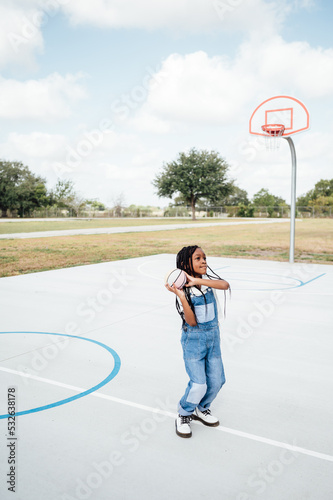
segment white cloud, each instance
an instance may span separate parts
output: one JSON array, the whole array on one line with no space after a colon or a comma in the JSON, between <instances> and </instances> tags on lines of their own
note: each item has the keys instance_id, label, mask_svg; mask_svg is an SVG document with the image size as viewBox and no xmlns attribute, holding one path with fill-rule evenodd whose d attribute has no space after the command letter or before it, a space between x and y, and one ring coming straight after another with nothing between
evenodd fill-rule
<instances>
[{"instance_id":1,"label":"white cloud","mask_svg":"<svg viewBox=\"0 0 333 500\"><path fill-rule=\"evenodd\" d=\"M14 132L10 133L0 145L1 157L9 161L19 161L28 166L31 171L35 174L44 177L53 184L56 182L57 175L52 168L53 162L56 161L66 145L67 139L64 135L58 134L53 134L37 131L25 134L21 134Z\"/></svg>"},{"instance_id":2,"label":"white cloud","mask_svg":"<svg viewBox=\"0 0 333 500\"><path fill-rule=\"evenodd\" d=\"M74 25L82 24L113 28L137 28L147 30L156 30L165 29L173 31L179 36L185 33L205 33L214 30L234 33L238 32L251 33L262 39L273 36L278 33L288 13L297 6L297 9L308 9L314 5L312 0L293 1L283 0L276 1L258 0L182 0L143 0L139 2L135 0L84 0L18 0L0 5L0 68L10 64L35 65L35 54L44 50L42 30L61 9Z\"/></svg>"},{"instance_id":3,"label":"white cloud","mask_svg":"<svg viewBox=\"0 0 333 500\"><path fill-rule=\"evenodd\" d=\"M287 9L298 11L304 9L308 11L316 10L314 9L318 8L318 2L315 1L317 0L292 0L294 1L290 1L287 7Z\"/></svg>"},{"instance_id":4,"label":"white cloud","mask_svg":"<svg viewBox=\"0 0 333 500\"><path fill-rule=\"evenodd\" d=\"M152 78L147 99L132 121L139 130L167 133L177 124L220 125L239 123L244 117L244 112L251 112L264 99L281 93L293 95L303 100L333 96L333 50L314 49L306 42L287 42L277 36L261 44L255 37L242 44L234 60L220 56L210 57L202 51L186 55L172 54L164 62L160 71Z\"/></svg>"},{"instance_id":5,"label":"white cloud","mask_svg":"<svg viewBox=\"0 0 333 500\"><path fill-rule=\"evenodd\" d=\"M271 89L291 89L306 98L321 97L333 94L333 49L312 48L307 42L286 42L280 36L276 36L262 44L253 38L241 45L237 65L243 67L242 71L247 74L252 73L256 78L256 87L262 92Z\"/></svg>"},{"instance_id":6,"label":"white cloud","mask_svg":"<svg viewBox=\"0 0 333 500\"><path fill-rule=\"evenodd\" d=\"M256 0L213 0L212 3L217 14L221 22L221 29L233 32L238 31L242 31L246 33L252 33L261 39L273 36L278 33L289 10L290 6L290 2L283 0L278 2L274 1Z\"/></svg>"},{"instance_id":7,"label":"white cloud","mask_svg":"<svg viewBox=\"0 0 333 500\"><path fill-rule=\"evenodd\" d=\"M30 4L23 7L6 4L7 5L0 5L0 68L9 64L18 63L25 66L30 66L34 64L34 55L35 51L43 51L43 41L40 26L33 25L29 27L29 19L33 16L35 11Z\"/></svg>"},{"instance_id":8,"label":"white cloud","mask_svg":"<svg viewBox=\"0 0 333 500\"><path fill-rule=\"evenodd\" d=\"M68 0L17 0L14 2L7 0L1 2L0 9L0 67L4 67L8 65L18 65L30 68L36 66L35 57L36 52L43 52L44 48L44 44L42 30L50 20Z\"/></svg>"},{"instance_id":9,"label":"white cloud","mask_svg":"<svg viewBox=\"0 0 333 500\"><path fill-rule=\"evenodd\" d=\"M61 76L57 72L43 79L35 80L29 80L22 82L15 80L5 79L0 77L0 118L13 119L24 118L49 120L55 118L61 118L70 116L73 103L86 97L85 89L77 82L84 76L82 74Z\"/></svg>"},{"instance_id":10,"label":"white cloud","mask_svg":"<svg viewBox=\"0 0 333 500\"><path fill-rule=\"evenodd\" d=\"M87 0L73 0L67 2L63 9L69 16L73 24L92 24L97 26L117 28L138 28L151 30L158 29L165 29L176 31L180 34L184 32L204 32L214 29L252 31L259 29L263 32L274 33L281 23L286 12L288 2L284 0L268 2L263 0L163 0L156 1L148 0L97 0L93 2Z\"/></svg>"},{"instance_id":11,"label":"white cloud","mask_svg":"<svg viewBox=\"0 0 333 500\"><path fill-rule=\"evenodd\" d=\"M124 27L129 28L157 29L164 28L181 29L185 31L192 30L196 28L207 29L208 26L219 26L219 19L211 3L204 0L160 0L158 3L151 0L142 0L140 3L135 0L95 0L93 3L88 0L73 0L64 7L64 11L70 16L71 21L75 24L93 24L98 26L120 28Z\"/></svg>"},{"instance_id":12,"label":"white cloud","mask_svg":"<svg viewBox=\"0 0 333 500\"><path fill-rule=\"evenodd\" d=\"M57 156L60 149L65 147L66 139L63 135L57 134L52 134L40 132L32 132L28 134L23 134L13 133L9 134L6 147L18 156L22 157L35 159L40 158L45 158L49 159Z\"/></svg>"},{"instance_id":13,"label":"white cloud","mask_svg":"<svg viewBox=\"0 0 333 500\"><path fill-rule=\"evenodd\" d=\"M151 174L151 169L148 167L135 167L131 166L124 169L122 165L118 165L105 163L100 164L104 171L103 175L107 180L116 181L123 180L121 181L131 182L149 178Z\"/></svg>"},{"instance_id":14,"label":"white cloud","mask_svg":"<svg viewBox=\"0 0 333 500\"><path fill-rule=\"evenodd\" d=\"M184 56L177 54L170 55L163 65L161 71L163 78L155 78L147 100L136 118L136 122L142 122L147 129L151 122L150 130L154 131L157 125L158 131L163 131L163 124L162 120L169 121L208 124L221 124L233 121L238 118L244 104L248 98L248 93L244 91L244 85L253 89L255 80L253 75L243 74L238 67L225 57L209 57L205 52L201 51ZM168 132L167 122L164 126Z\"/></svg>"}]
</instances>

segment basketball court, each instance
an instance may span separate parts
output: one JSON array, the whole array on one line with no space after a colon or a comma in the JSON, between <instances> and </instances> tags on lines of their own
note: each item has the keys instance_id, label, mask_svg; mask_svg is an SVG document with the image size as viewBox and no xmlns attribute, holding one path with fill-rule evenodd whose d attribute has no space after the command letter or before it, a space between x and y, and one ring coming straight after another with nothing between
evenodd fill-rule
<instances>
[{"instance_id":1,"label":"basketball court","mask_svg":"<svg viewBox=\"0 0 333 500\"><path fill-rule=\"evenodd\" d=\"M332 318L333 275L331 266L208 257L208 264L231 284L232 296L227 302L227 316L221 323L223 357L227 381L212 408L222 424L215 429L193 422L191 440L176 436L174 425L177 405L187 383L180 343L180 320L174 305L174 296L163 287L164 274L175 266L175 255L162 254L153 256L0 279L1 321L0 348L1 396L0 499L39 500L91 499L95 500L170 499L250 500L260 498L272 500L332 500L333 446L331 429L333 414ZM9 457L15 458L15 493L8 491L7 476L10 472ZM8 411L9 393L16 407L15 427L9 426Z\"/></svg>"}]
</instances>

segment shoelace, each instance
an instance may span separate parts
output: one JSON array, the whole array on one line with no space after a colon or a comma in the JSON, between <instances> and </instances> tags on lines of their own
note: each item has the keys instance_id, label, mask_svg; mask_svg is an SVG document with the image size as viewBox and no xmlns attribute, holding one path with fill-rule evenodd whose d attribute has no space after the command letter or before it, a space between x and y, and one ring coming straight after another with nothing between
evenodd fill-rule
<instances>
[{"instance_id":1,"label":"shoelace","mask_svg":"<svg viewBox=\"0 0 333 500\"><path fill-rule=\"evenodd\" d=\"M185 416L181 415L180 414L181 419L181 423L182 425L185 424L190 424L190 423L192 419L192 415Z\"/></svg>"},{"instance_id":2,"label":"shoelace","mask_svg":"<svg viewBox=\"0 0 333 500\"><path fill-rule=\"evenodd\" d=\"M211 413L210 409L206 409L208 410L204 410L202 413L206 416L212 415L211 414Z\"/></svg>"}]
</instances>

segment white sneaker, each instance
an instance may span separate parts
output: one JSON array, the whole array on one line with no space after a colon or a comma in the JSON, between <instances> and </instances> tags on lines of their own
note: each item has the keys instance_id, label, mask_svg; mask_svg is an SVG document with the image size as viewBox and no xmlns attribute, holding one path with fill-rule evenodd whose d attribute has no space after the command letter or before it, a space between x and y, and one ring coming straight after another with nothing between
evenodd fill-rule
<instances>
[{"instance_id":1,"label":"white sneaker","mask_svg":"<svg viewBox=\"0 0 333 500\"><path fill-rule=\"evenodd\" d=\"M202 413L197 407L192 415L193 420L198 420L204 424L204 425L213 427L218 426L219 426L219 420L215 417L211 415L211 413L210 409L204 410Z\"/></svg>"},{"instance_id":2,"label":"white sneaker","mask_svg":"<svg viewBox=\"0 0 333 500\"><path fill-rule=\"evenodd\" d=\"M192 415L185 416L178 414L178 416L175 422L177 435L184 438L190 438L192 435L191 426L190 428L190 423L192 419Z\"/></svg>"}]
</instances>

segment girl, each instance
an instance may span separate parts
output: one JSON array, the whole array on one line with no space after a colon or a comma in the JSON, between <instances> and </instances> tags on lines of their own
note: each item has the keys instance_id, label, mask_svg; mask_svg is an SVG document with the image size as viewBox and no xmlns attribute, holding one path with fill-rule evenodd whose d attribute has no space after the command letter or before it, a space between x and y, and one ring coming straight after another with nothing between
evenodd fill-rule
<instances>
[{"instance_id":1,"label":"girl","mask_svg":"<svg viewBox=\"0 0 333 500\"><path fill-rule=\"evenodd\" d=\"M183 320L181 341L186 370L190 380L183 396L180 400L178 408L178 416L176 420L176 432L180 437L189 438L192 434L190 425L191 419L198 420L208 426L219 426L219 420L212 415L209 408L225 381L224 371L221 354L217 303L213 289L226 290L230 288L228 283L213 272L207 265L206 256L202 249L196 245L183 247L177 255L177 268L181 269L187 274L187 283L184 289L179 290L174 286L165 285L168 290L176 295L176 307ZM207 274L207 268L215 275L213 276Z\"/></svg>"}]
</instances>

